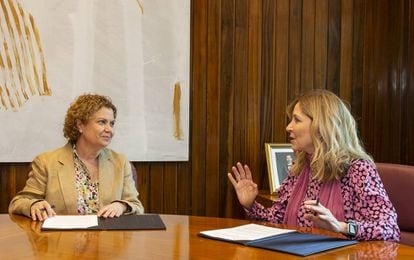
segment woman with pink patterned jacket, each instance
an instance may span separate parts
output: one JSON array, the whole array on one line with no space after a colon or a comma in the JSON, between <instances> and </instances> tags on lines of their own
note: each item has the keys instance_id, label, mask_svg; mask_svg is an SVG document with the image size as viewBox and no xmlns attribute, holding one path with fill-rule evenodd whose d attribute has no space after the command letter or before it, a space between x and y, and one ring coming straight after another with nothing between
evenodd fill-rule
<instances>
[{"instance_id":1,"label":"woman with pink patterned jacket","mask_svg":"<svg viewBox=\"0 0 414 260\"><path fill-rule=\"evenodd\" d=\"M372 158L364 151L357 134L356 123L349 110L342 100L331 92L324 90L315 90L295 99L288 107L287 111L291 121L286 128L295 154L295 160L287 177L283 182L278 190L278 200L269 208L265 208L255 200L258 190L248 166L238 163L232 167L233 174L228 173L229 178L235 189L239 201L246 211L248 216L254 219L286 224L301 227L316 227L344 234L352 239L361 240L376 240L399 241L400 237L400 231L397 222L397 214L385 190Z\"/></svg>"}]
</instances>

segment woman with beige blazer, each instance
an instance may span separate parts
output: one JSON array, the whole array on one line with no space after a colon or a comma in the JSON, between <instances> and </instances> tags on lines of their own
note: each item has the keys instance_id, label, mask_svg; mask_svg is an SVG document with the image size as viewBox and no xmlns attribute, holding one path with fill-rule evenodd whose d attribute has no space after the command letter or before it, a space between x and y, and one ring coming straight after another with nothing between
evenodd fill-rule
<instances>
[{"instance_id":1,"label":"woman with beige blazer","mask_svg":"<svg viewBox=\"0 0 414 260\"><path fill-rule=\"evenodd\" d=\"M9 212L24 215L40 221L57 214L79 215L90 214L96 214L100 217L118 217L123 214L139 214L144 212L144 208L138 198L138 193L132 176L131 165L125 156L107 148L114 134L114 126L117 112L116 108L108 97L92 94L86 94L78 97L71 105L66 114L63 132L68 141L66 145L53 151L40 154L34 160L25 187L12 200L9 206Z\"/></svg>"}]
</instances>

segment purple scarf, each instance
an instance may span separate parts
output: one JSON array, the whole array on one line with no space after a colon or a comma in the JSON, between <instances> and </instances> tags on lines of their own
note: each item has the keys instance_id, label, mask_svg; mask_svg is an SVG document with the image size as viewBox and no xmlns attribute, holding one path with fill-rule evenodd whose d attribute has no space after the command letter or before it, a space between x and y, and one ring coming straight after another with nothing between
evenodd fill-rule
<instances>
[{"instance_id":1,"label":"purple scarf","mask_svg":"<svg viewBox=\"0 0 414 260\"><path fill-rule=\"evenodd\" d=\"M341 192L341 182L337 180L321 183L317 182L317 185L320 185L320 190L318 193L318 189L313 188L311 191L313 198L305 198L310 182L312 181L310 175L310 165L309 160L297 178L297 180L291 196L289 199L283 221L284 224L295 226L299 225L298 213L300 208L303 207L303 200L317 199L318 195L320 202L324 207L328 208L338 221L345 221L344 212L344 207L343 200Z\"/></svg>"}]
</instances>

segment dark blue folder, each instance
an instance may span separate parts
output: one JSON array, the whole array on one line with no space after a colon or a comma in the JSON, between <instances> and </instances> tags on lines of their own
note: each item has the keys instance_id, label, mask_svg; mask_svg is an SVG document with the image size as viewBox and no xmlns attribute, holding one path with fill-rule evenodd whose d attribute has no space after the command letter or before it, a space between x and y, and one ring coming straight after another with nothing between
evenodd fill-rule
<instances>
[{"instance_id":1,"label":"dark blue folder","mask_svg":"<svg viewBox=\"0 0 414 260\"><path fill-rule=\"evenodd\" d=\"M323 235L313 234L309 233L291 232L292 233L281 234L251 241L238 241L216 238L218 237L209 236L201 233L198 235L205 237L230 242L242 244L248 246L272 250L302 256L306 256L322 252L333 249L351 245L358 243L357 241Z\"/></svg>"},{"instance_id":2,"label":"dark blue folder","mask_svg":"<svg viewBox=\"0 0 414 260\"><path fill-rule=\"evenodd\" d=\"M302 256L306 256L317 253L337 248L355 244L358 242L354 240L348 240L329 236L306 233L293 232L285 234L248 242L245 245L266 249L268 249Z\"/></svg>"}]
</instances>

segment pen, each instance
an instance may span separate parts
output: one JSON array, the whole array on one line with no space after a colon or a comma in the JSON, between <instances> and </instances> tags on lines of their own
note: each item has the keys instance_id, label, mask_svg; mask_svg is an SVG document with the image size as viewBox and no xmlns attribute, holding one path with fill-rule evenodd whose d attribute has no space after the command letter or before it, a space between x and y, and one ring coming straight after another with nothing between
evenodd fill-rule
<instances>
[{"instance_id":1,"label":"pen","mask_svg":"<svg viewBox=\"0 0 414 260\"><path fill-rule=\"evenodd\" d=\"M319 196L316 200L316 206L319 206ZM316 212L313 213L315 214L313 215L318 216L318 213Z\"/></svg>"},{"instance_id":2,"label":"pen","mask_svg":"<svg viewBox=\"0 0 414 260\"><path fill-rule=\"evenodd\" d=\"M39 210L41 211L46 211L46 208L42 208L42 209ZM55 205L51 205L51 208L54 209L55 207Z\"/></svg>"}]
</instances>

